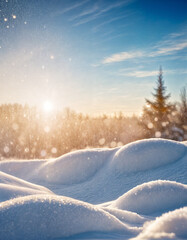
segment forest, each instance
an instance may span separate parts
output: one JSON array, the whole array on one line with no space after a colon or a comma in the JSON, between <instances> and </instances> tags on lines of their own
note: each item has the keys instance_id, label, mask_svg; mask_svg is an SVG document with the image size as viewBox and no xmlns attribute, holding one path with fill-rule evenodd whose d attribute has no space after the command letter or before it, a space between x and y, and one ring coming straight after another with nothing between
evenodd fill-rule
<instances>
[{"instance_id":1,"label":"forest","mask_svg":"<svg viewBox=\"0 0 187 240\"><path fill-rule=\"evenodd\" d=\"M180 102L172 102L170 94L167 93L164 83L162 69L160 69L156 85L152 94L152 100L146 99L141 116L134 115L130 117L125 115L121 112L110 115L105 114L95 117L76 112L68 108L53 113L48 115L36 108L28 105L22 105L17 103L13 104L4 104L0 105L0 159L13 158L24 159L47 158L53 158L74 150L89 148L99 148L103 147L112 148L120 146L136 140L147 138L161 138L170 139L178 141L183 141L187 140L187 102L186 87L182 88L180 93Z\"/></svg>"}]
</instances>

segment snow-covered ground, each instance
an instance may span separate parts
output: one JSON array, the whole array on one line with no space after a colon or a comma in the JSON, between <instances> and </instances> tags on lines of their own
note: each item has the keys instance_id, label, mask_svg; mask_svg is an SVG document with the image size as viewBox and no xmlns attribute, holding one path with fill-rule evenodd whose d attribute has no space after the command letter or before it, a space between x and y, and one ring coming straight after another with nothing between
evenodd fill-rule
<instances>
[{"instance_id":1,"label":"snow-covered ground","mask_svg":"<svg viewBox=\"0 0 187 240\"><path fill-rule=\"evenodd\" d=\"M0 162L0 240L63 239L187 239L187 146L183 143L159 139L151 139L138 141L115 149L103 149L83 150L70 153L56 159L46 160L10 160Z\"/></svg>"}]
</instances>

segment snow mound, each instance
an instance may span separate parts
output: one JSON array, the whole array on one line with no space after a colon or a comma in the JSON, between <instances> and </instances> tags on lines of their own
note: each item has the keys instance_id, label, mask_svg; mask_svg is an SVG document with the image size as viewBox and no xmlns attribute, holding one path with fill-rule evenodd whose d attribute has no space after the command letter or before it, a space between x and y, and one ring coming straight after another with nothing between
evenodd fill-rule
<instances>
[{"instance_id":1,"label":"snow mound","mask_svg":"<svg viewBox=\"0 0 187 240\"><path fill-rule=\"evenodd\" d=\"M148 140L142 140L131 143L126 145L118 150L113 157L112 166L120 172L133 172L144 171L150 169L156 168L176 161L183 157L187 152L187 148L184 144L169 140L159 139L150 139Z\"/></svg>"},{"instance_id":2,"label":"snow mound","mask_svg":"<svg viewBox=\"0 0 187 240\"><path fill-rule=\"evenodd\" d=\"M13 160L0 162L0 212L0 239L7 240L26 240L79 239L128 239L138 235L137 239L178 239L187 238L186 225L186 208L174 211L173 210L187 205L187 163L187 148L185 144L167 140L156 139L137 141L120 148L84 150L78 151L64 155L56 159L46 160ZM155 217L167 212L173 211L163 215L155 220Z\"/></svg>"},{"instance_id":3,"label":"snow mound","mask_svg":"<svg viewBox=\"0 0 187 240\"><path fill-rule=\"evenodd\" d=\"M2 172L0 172L0 202L3 201L5 201L16 197L29 195L38 194L53 194L50 190L42 186L34 184L28 182L18 178Z\"/></svg>"},{"instance_id":4,"label":"snow mound","mask_svg":"<svg viewBox=\"0 0 187 240\"><path fill-rule=\"evenodd\" d=\"M167 213L163 214L162 216L157 218L153 221L145 224L143 232L139 234L136 238L132 238L135 240L146 240L161 239L165 240L170 239L186 239L187 235L187 207L183 207L185 208L178 209L174 211Z\"/></svg>"},{"instance_id":5,"label":"snow mound","mask_svg":"<svg viewBox=\"0 0 187 240\"><path fill-rule=\"evenodd\" d=\"M109 149L92 149L88 150L81 150L66 154L56 159L48 160L22 160L16 161L16 160L0 162L0 170L26 180L30 180L36 182L60 183L65 185L81 183L90 179L100 170L110 157L111 153L117 150Z\"/></svg>"},{"instance_id":6,"label":"snow mound","mask_svg":"<svg viewBox=\"0 0 187 240\"><path fill-rule=\"evenodd\" d=\"M12 239L17 240L25 239L30 240L41 239L53 239L66 237L81 233L92 232L122 232L125 234L132 236L132 233L138 233L137 229L131 229L109 213L90 204L69 198L49 195L44 196L40 195L30 196L18 198L4 202L0 204L0 233L1 239L8 240Z\"/></svg>"},{"instance_id":7,"label":"snow mound","mask_svg":"<svg viewBox=\"0 0 187 240\"><path fill-rule=\"evenodd\" d=\"M30 195L39 194L50 194L50 191L38 190L30 188L25 187L21 187L13 185L4 184L0 184L0 202L5 201L18 197ZM52 192L51 193L52 195Z\"/></svg>"},{"instance_id":8,"label":"snow mound","mask_svg":"<svg viewBox=\"0 0 187 240\"><path fill-rule=\"evenodd\" d=\"M187 205L187 185L175 182L169 181L157 180L159 181L153 181L139 185L126 193L120 197L111 204L111 207L116 207L114 208L132 211L141 214L149 215L155 213L161 213L178 208L182 207Z\"/></svg>"},{"instance_id":9,"label":"snow mound","mask_svg":"<svg viewBox=\"0 0 187 240\"><path fill-rule=\"evenodd\" d=\"M82 150L67 154L63 155L63 156L53 160L49 161L44 164L38 169L38 173L37 174L37 170L34 175L35 177L39 176L39 178L45 181L52 183L71 184L84 182L84 181L88 180L93 177L96 173L98 171L103 167L103 165L107 160L113 150L96 149L94 150Z\"/></svg>"},{"instance_id":10,"label":"snow mound","mask_svg":"<svg viewBox=\"0 0 187 240\"><path fill-rule=\"evenodd\" d=\"M4 161L0 162L0 170L7 173L31 182L39 183L69 185L78 184L89 181L97 176L100 173L109 177L102 181L109 181L110 177L118 172L123 174L134 173L139 173L146 170L153 170L181 160L187 153L187 146L184 144L169 140L157 139L151 139L149 140L141 140L125 145L124 147L112 149L103 149L81 150L66 154L56 159L48 160L29 160L31 161L20 160Z\"/></svg>"},{"instance_id":11,"label":"snow mound","mask_svg":"<svg viewBox=\"0 0 187 240\"><path fill-rule=\"evenodd\" d=\"M103 207L102 208L103 210L110 213L111 214L119 219L119 220L128 224L141 225L146 221L149 220L149 219L138 214L137 213L124 210L122 210L110 207L111 208Z\"/></svg>"},{"instance_id":12,"label":"snow mound","mask_svg":"<svg viewBox=\"0 0 187 240\"><path fill-rule=\"evenodd\" d=\"M34 189L39 190L40 190L51 192L48 189L42 186L35 184L29 182L16 177L6 173L0 171L0 183L8 184L21 187L25 187Z\"/></svg>"},{"instance_id":13,"label":"snow mound","mask_svg":"<svg viewBox=\"0 0 187 240\"><path fill-rule=\"evenodd\" d=\"M39 169L47 160L27 160L17 160L16 159L12 160L0 161L0 171L2 171L6 173L17 177L22 179L29 180L30 177L35 169Z\"/></svg>"}]
</instances>

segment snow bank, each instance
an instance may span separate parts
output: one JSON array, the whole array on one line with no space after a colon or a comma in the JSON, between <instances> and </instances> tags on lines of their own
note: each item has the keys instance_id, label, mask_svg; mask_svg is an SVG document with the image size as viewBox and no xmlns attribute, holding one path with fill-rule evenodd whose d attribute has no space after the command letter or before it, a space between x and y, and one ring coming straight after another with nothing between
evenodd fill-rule
<instances>
[{"instance_id":1,"label":"snow bank","mask_svg":"<svg viewBox=\"0 0 187 240\"><path fill-rule=\"evenodd\" d=\"M30 175L32 175L32 174L35 169L39 169L47 160L15 160L17 159L13 160L0 161L0 171L2 171L6 173L17 177L25 180L29 180L30 179Z\"/></svg>"},{"instance_id":2,"label":"snow bank","mask_svg":"<svg viewBox=\"0 0 187 240\"><path fill-rule=\"evenodd\" d=\"M45 191L41 189L42 190L31 189L33 188L21 187L13 185L5 184L0 184L0 202L5 201L18 197L30 195L39 194L53 194L49 190Z\"/></svg>"},{"instance_id":3,"label":"snow bank","mask_svg":"<svg viewBox=\"0 0 187 240\"><path fill-rule=\"evenodd\" d=\"M23 187L31 188L33 189L46 191L51 192L48 189L42 186L35 184L29 182L13 176L0 171L0 183L9 184L16 186Z\"/></svg>"},{"instance_id":4,"label":"snow bank","mask_svg":"<svg viewBox=\"0 0 187 240\"><path fill-rule=\"evenodd\" d=\"M29 195L38 194L53 194L50 190L42 186L34 184L28 182L18 178L2 172L0 172L0 202L3 201L5 201L16 197Z\"/></svg>"},{"instance_id":5,"label":"snow bank","mask_svg":"<svg viewBox=\"0 0 187 240\"><path fill-rule=\"evenodd\" d=\"M102 168L104 163L106 163L107 160L110 156L113 151L114 150L105 149L107 150L101 149L96 149L94 150L82 150L67 154L63 156L53 160L49 161L42 165L34 175L34 178L37 178L37 176L41 179L42 179L51 183L71 184L85 182L83 181L87 181L91 178Z\"/></svg>"},{"instance_id":6,"label":"snow bank","mask_svg":"<svg viewBox=\"0 0 187 240\"><path fill-rule=\"evenodd\" d=\"M187 152L187 147L183 144L175 141L159 139L150 139L148 140L142 140L131 143L126 145L118 150L114 155L112 163L112 167L116 169L120 172L134 172L143 171L160 167L167 164L177 161L184 156Z\"/></svg>"},{"instance_id":7,"label":"snow bank","mask_svg":"<svg viewBox=\"0 0 187 240\"><path fill-rule=\"evenodd\" d=\"M56 159L49 160L15 161L5 161L0 162L0 170L20 178L37 183L43 183L68 185L77 184L89 181L93 178L100 172L105 175L111 174L115 175L116 171L120 173L130 173L139 172L147 170L151 170L176 162L184 157L187 153L187 145L173 141L160 139L152 139L150 140L142 140L125 145L124 147L112 149L104 149L82 150L67 154L64 155Z\"/></svg>"},{"instance_id":8,"label":"snow bank","mask_svg":"<svg viewBox=\"0 0 187 240\"><path fill-rule=\"evenodd\" d=\"M187 207L179 209L165 214L160 217L156 218L156 220L145 224L143 232L137 237L132 239L137 240L146 240L161 239L165 240L170 239L186 239L187 237Z\"/></svg>"},{"instance_id":9,"label":"snow bank","mask_svg":"<svg viewBox=\"0 0 187 240\"><path fill-rule=\"evenodd\" d=\"M186 223L186 208L164 215L154 221L155 216L187 205L187 185L181 183L187 183L186 173L187 169L187 146L182 143L159 139L152 139L134 142L123 147L112 149L105 149L83 150L70 153L56 159L48 160L16 160L0 162L0 202L0 239L6 240L63 239L68 236L80 239L128 239L139 235L137 239L168 239L187 238L187 234L183 224ZM64 196L69 196L86 202L82 202ZM173 181L156 180L158 179L165 179ZM100 205L89 204L85 201L92 203ZM64 195L58 196L53 193Z\"/></svg>"},{"instance_id":10,"label":"snow bank","mask_svg":"<svg viewBox=\"0 0 187 240\"><path fill-rule=\"evenodd\" d=\"M162 179L180 182L186 184L187 180L186 176L187 166L186 162L187 160L187 146L182 143L167 140L155 139L143 140L132 143L120 148L110 149L102 149L84 150L78 151L64 155L56 159L46 160L30 160L0 161L0 170L7 173L30 182L47 187L54 193L67 196L84 201L96 204L114 200L122 195L126 192L140 184L158 179Z\"/></svg>"},{"instance_id":11,"label":"snow bank","mask_svg":"<svg viewBox=\"0 0 187 240\"><path fill-rule=\"evenodd\" d=\"M103 210L110 213L111 214L116 217L121 221L127 223L137 225L141 225L146 222L144 221L151 220L147 218L139 215L139 214L132 212L124 210L116 209L111 207L107 208L108 207L102 207Z\"/></svg>"},{"instance_id":12,"label":"snow bank","mask_svg":"<svg viewBox=\"0 0 187 240\"><path fill-rule=\"evenodd\" d=\"M187 205L187 185L175 182L159 180L158 181L154 181L142 184L132 189L120 197L110 205L113 207L120 209L132 211L141 214L147 214L149 215L155 213L161 213L178 208L182 207Z\"/></svg>"},{"instance_id":13,"label":"snow bank","mask_svg":"<svg viewBox=\"0 0 187 240\"><path fill-rule=\"evenodd\" d=\"M25 239L29 240L34 239L52 239L61 238L74 235L79 233L92 232L120 232L126 235L133 236L134 233L138 233L137 229L131 229L110 214L92 205L69 198L49 195L47 196L28 196L4 202L0 205L0 233L1 239L8 240L12 239L17 240Z\"/></svg>"},{"instance_id":14,"label":"snow bank","mask_svg":"<svg viewBox=\"0 0 187 240\"><path fill-rule=\"evenodd\" d=\"M26 180L33 180L36 182L46 182L51 183L70 184L79 183L87 181L91 178L100 170L110 157L111 153L116 150L108 149L92 149L88 150L82 150L71 153L66 154L56 159L48 160L22 160L8 161L0 162L0 170Z\"/></svg>"}]
</instances>

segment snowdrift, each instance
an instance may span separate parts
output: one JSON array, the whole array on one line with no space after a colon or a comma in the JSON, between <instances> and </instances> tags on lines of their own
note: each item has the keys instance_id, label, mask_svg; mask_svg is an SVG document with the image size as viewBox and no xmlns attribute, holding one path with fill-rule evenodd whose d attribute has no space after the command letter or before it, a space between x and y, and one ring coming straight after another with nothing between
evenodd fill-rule
<instances>
[{"instance_id":1,"label":"snowdrift","mask_svg":"<svg viewBox=\"0 0 187 240\"><path fill-rule=\"evenodd\" d=\"M28 182L18 178L2 172L0 172L0 202L4 201L17 197L30 195L37 194L54 194L50 190L42 186L41 186L34 184Z\"/></svg>"},{"instance_id":2,"label":"snowdrift","mask_svg":"<svg viewBox=\"0 0 187 240\"><path fill-rule=\"evenodd\" d=\"M160 217L159 217L154 221L145 224L143 232L137 237L132 239L141 240L162 239L164 240L169 239L186 239L187 237L187 207L179 209L165 214Z\"/></svg>"},{"instance_id":3,"label":"snowdrift","mask_svg":"<svg viewBox=\"0 0 187 240\"><path fill-rule=\"evenodd\" d=\"M161 213L181 207L187 205L187 185L175 182L157 180L159 181L154 181L142 184L134 188L126 193L111 204L111 208L112 207L124 210L128 210L137 213L146 215L146 214L150 215L154 213Z\"/></svg>"},{"instance_id":4,"label":"snowdrift","mask_svg":"<svg viewBox=\"0 0 187 240\"><path fill-rule=\"evenodd\" d=\"M13 200L2 203L0 207L0 220L1 224L0 229L0 233L1 239L25 239L29 240L33 239L49 239L69 236L81 233L100 231L105 232L120 232L126 235L132 235L133 232L137 233L137 230L130 229L112 215L90 204L81 202L76 200L65 197L49 196L40 196L36 195L27 197L17 198Z\"/></svg>"},{"instance_id":5,"label":"snowdrift","mask_svg":"<svg viewBox=\"0 0 187 240\"><path fill-rule=\"evenodd\" d=\"M81 183L87 181L93 177L103 166L107 161L108 157L110 156L113 151L108 149L106 150L100 149L95 150L82 150L67 154L59 158L55 159L51 161L48 161L44 164L34 173L33 177L37 178L37 176L40 176L40 180L45 181L52 183L58 183L67 185L72 184L76 184Z\"/></svg>"},{"instance_id":6,"label":"snowdrift","mask_svg":"<svg viewBox=\"0 0 187 240\"><path fill-rule=\"evenodd\" d=\"M0 239L6 240L17 239L79 239L180 239L187 238L187 234L183 223L186 223L187 189L187 146L183 143L159 139L151 139L134 142L114 149L103 149L83 150L70 153L56 159L46 160L9 160L0 162Z\"/></svg>"},{"instance_id":7,"label":"snowdrift","mask_svg":"<svg viewBox=\"0 0 187 240\"><path fill-rule=\"evenodd\" d=\"M145 170L157 168L176 161L184 156L187 153L186 146L183 144L173 141L160 139L161 140L154 139L149 140L143 140L131 143L119 149L115 154L112 162L113 162L114 166L118 171L123 172L130 172L145 171Z\"/></svg>"},{"instance_id":8,"label":"snowdrift","mask_svg":"<svg viewBox=\"0 0 187 240\"><path fill-rule=\"evenodd\" d=\"M96 173L102 169L104 164L109 165L111 171L118 171L121 173L137 172L155 169L177 161L183 158L187 153L187 146L181 143L169 140L157 139L150 139L148 140L144 140L138 141L128 144L121 148L109 149L82 150L66 154L56 159L48 160L16 160L0 162L0 170L18 177L28 180L45 181L50 183L71 184L76 184L84 182L93 177Z\"/></svg>"},{"instance_id":9,"label":"snowdrift","mask_svg":"<svg viewBox=\"0 0 187 240\"><path fill-rule=\"evenodd\" d=\"M128 144L124 147L112 149L104 149L82 150L67 154L56 159L48 160L34 160L26 161L20 160L4 161L0 162L0 170L6 173L36 184L44 186L57 194L64 195L84 201L96 204L116 199L134 187L143 183L160 179L180 182L186 184L187 182L186 176L187 166L185 163L187 159L187 145L173 141L158 139L150 139L135 142Z\"/></svg>"}]
</instances>

